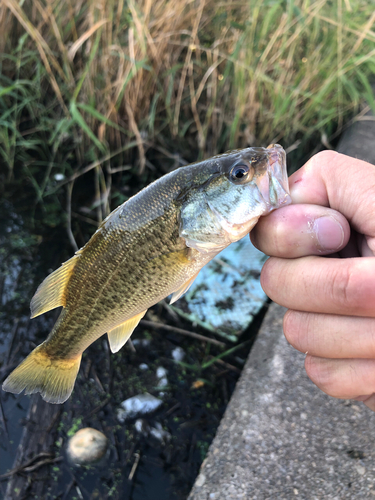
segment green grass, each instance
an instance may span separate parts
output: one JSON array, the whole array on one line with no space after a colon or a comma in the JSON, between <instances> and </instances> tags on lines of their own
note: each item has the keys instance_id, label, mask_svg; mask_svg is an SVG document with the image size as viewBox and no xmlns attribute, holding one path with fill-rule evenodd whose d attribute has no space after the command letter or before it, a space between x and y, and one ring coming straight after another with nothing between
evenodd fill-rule
<instances>
[{"instance_id":1,"label":"green grass","mask_svg":"<svg viewBox=\"0 0 375 500\"><path fill-rule=\"evenodd\" d=\"M65 2L54 0L4 0L0 7L0 159L8 179L15 175L15 168L30 180L39 201L60 186L54 176L61 173L67 179L81 174L92 164L96 177L97 219L103 217L110 207L108 192L111 186L112 170L133 166L145 181L166 171L177 164L212 155L230 148L279 142L289 149L298 148L303 151L314 142L319 146L321 137L336 137L349 118L354 116L364 98L375 109L369 78L375 73L375 18L371 2L363 0L260 0L221 2L214 0L148 0Z\"/></svg>"}]
</instances>

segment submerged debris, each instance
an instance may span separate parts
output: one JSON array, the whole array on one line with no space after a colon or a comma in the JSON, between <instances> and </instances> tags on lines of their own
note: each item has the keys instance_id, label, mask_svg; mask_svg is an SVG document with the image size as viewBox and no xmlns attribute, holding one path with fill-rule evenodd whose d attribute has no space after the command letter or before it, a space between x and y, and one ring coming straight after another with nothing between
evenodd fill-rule
<instances>
[{"instance_id":1,"label":"submerged debris","mask_svg":"<svg viewBox=\"0 0 375 500\"><path fill-rule=\"evenodd\" d=\"M145 437L147 437L149 434L150 430L150 426L146 420L142 419L137 419L134 425L135 429L137 432Z\"/></svg>"},{"instance_id":2,"label":"submerged debris","mask_svg":"<svg viewBox=\"0 0 375 500\"><path fill-rule=\"evenodd\" d=\"M168 371L163 367L158 367L156 371L156 376L158 380L158 386L161 387L165 387L168 385L168 381L167 377Z\"/></svg>"},{"instance_id":3,"label":"submerged debris","mask_svg":"<svg viewBox=\"0 0 375 500\"><path fill-rule=\"evenodd\" d=\"M153 412L161 406L162 402L163 401L153 396L148 393L144 393L133 397L126 400L121 403L121 407L117 411L117 418L120 423L124 423L126 420L138 417L144 415L149 414Z\"/></svg>"},{"instance_id":4,"label":"submerged debris","mask_svg":"<svg viewBox=\"0 0 375 500\"><path fill-rule=\"evenodd\" d=\"M105 435L97 430L89 427L78 430L69 440L67 448L67 453L70 460L77 465L90 465L96 463L105 456L108 446L108 441Z\"/></svg>"},{"instance_id":5,"label":"submerged debris","mask_svg":"<svg viewBox=\"0 0 375 500\"><path fill-rule=\"evenodd\" d=\"M185 356L185 351L180 347L176 347L172 352L172 359L173 357L174 361L179 362L183 360Z\"/></svg>"},{"instance_id":6,"label":"submerged debris","mask_svg":"<svg viewBox=\"0 0 375 500\"><path fill-rule=\"evenodd\" d=\"M138 419L134 424L136 431L140 434L145 438L150 437L164 445L171 440L172 436L169 432L163 429L161 423L156 422L154 427L151 427L146 420L142 419Z\"/></svg>"},{"instance_id":7,"label":"submerged debris","mask_svg":"<svg viewBox=\"0 0 375 500\"><path fill-rule=\"evenodd\" d=\"M159 422L157 422L154 427L151 428L149 433L151 437L162 443L160 444L165 444L170 441L172 436L169 432L164 430L162 426Z\"/></svg>"}]
</instances>

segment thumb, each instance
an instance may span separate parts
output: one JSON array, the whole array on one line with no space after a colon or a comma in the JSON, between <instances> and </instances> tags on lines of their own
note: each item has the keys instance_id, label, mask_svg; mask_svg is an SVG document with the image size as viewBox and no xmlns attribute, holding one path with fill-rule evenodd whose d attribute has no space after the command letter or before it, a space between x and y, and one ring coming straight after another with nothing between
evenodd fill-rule
<instances>
[{"instance_id":1,"label":"thumb","mask_svg":"<svg viewBox=\"0 0 375 500\"><path fill-rule=\"evenodd\" d=\"M367 243L371 251L375 253L375 205L375 166L363 161L331 151L323 151L313 157L299 170L290 177L289 182L293 203L314 204L332 208L344 215L351 225L357 232L365 235Z\"/></svg>"}]
</instances>

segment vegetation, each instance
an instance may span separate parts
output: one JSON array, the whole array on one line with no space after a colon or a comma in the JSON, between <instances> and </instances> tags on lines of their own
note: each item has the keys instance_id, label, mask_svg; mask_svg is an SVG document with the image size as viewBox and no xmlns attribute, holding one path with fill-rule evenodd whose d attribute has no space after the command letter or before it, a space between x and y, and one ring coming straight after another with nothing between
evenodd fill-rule
<instances>
[{"instance_id":1,"label":"vegetation","mask_svg":"<svg viewBox=\"0 0 375 500\"><path fill-rule=\"evenodd\" d=\"M161 173L185 161L208 156L229 148L280 142L291 149L312 139L329 138L340 131L344 121L356 111L363 97L374 104L368 77L375 72L375 32L372 28L375 18L372 3L365 0L261 0L218 2L214 0L105 0L80 2L49 0L3 0L0 7L0 155L11 178L17 165L22 165L22 172L30 178L40 200L51 187L51 174L71 175L84 172L91 166L98 174L97 190L108 189L101 170L112 173L130 162L141 173L155 165Z\"/></svg>"}]
</instances>

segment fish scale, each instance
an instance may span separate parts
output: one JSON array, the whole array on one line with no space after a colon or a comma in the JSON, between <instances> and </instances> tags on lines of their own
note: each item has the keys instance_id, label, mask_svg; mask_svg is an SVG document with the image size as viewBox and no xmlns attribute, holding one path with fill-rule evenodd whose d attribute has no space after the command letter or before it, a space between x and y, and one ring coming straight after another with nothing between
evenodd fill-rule
<instances>
[{"instance_id":1,"label":"fish scale","mask_svg":"<svg viewBox=\"0 0 375 500\"><path fill-rule=\"evenodd\" d=\"M112 351L117 352L125 343L148 308L170 294L174 302L186 291L202 267L233 241L237 241L250 231L260 217L290 202L287 184L285 154L281 146L273 145L267 148L248 148L226 153L207 160L182 167L157 180L112 212L103 222L88 243L41 284L31 302L32 318L58 306L64 307L48 338L30 354L5 380L3 389L17 394L24 389L27 394L39 392L46 401L60 403L66 400L72 392L83 351L100 336L107 333Z\"/></svg>"}]
</instances>

